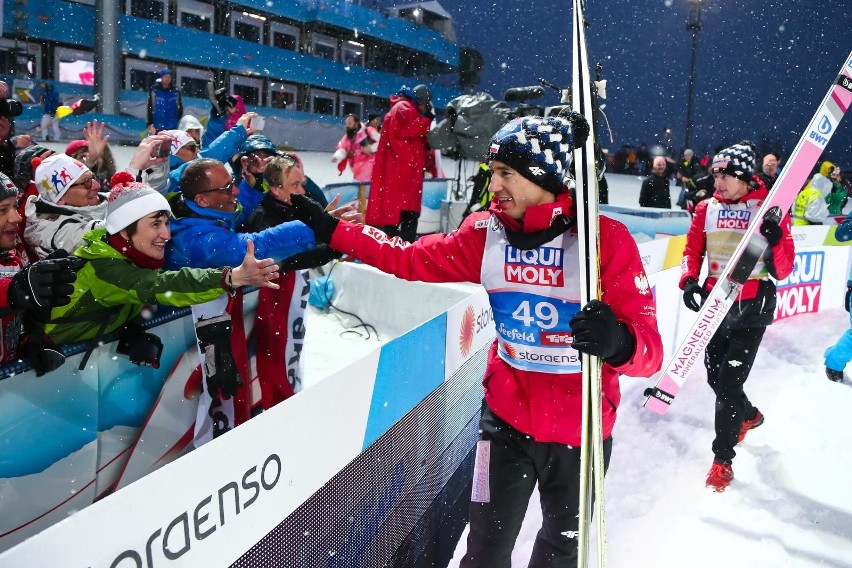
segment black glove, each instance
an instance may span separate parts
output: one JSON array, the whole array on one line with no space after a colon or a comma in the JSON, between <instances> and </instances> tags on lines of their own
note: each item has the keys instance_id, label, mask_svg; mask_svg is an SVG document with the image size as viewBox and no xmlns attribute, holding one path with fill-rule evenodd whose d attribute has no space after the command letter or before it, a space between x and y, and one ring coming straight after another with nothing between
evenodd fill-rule
<instances>
[{"instance_id":1,"label":"black glove","mask_svg":"<svg viewBox=\"0 0 852 568\"><path fill-rule=\"evenodd\" d=\"M847 290L845 296L844 306L847 312L850 312L850 299L852 299L852 286L847 286Z\"/></svg>"},{"instance_id":2,"label":"black glove","mask_svg":"<svg viewBox=\"0 0 852 568\"><path fill-rule=\"evenodd\" d=\"M59 249L47 258L32 264L13 276L8 289L7 299L10 306L19 310L30 310L67 305L74 290L72 284L76 279L76 272L85 264L85 260L74 256L68 256L67 250Z\"/></svg>"},{"instance_id":3,"label":"black glove","mask_svg":"<svg viewBox=\"0 0 852 568\"><path fill-rule=\"evenodd\" d=\"M279 272L283 273L288 271L314 268L325 265L333 260L337 260L341 258L343 254L325 245L319 245L315 249L293 255L278 262L279 266Z\"/></svg>"},{"instance_id":4,"label":"black glove","mask_svg":"<svg viewBox=\"0 0 852 568\"><path fill-rule=\"evenodd\" d=\"M530 250L535 249L544 244L551 241L571 228L574 223L574 219L565 215L558 215L551 220L551 225L546 229L527 233L506 231L507 239L512 246L518 249L525 250Z\"/></svg>"},{"instance_id":5,"label":"black glove","mask_svg":"<svg viewBox=\"0 0 852 568\"><path fill-rule=\"evenodd\" d=\"M42 376L46 373L54 370L60 367L65 361L65 357L57 345L45 337L34 338L34 336L30 336L20 348L19 353L21 357L29 362L38 377Z\"/></svg>"},{"instance_id":6,"label":"black glove","mask_svg":"<svg viewBox=\"0 0 852 568\"><path fill-rule=\"evenodd\" d=\"M212 80L208 85L208 96L212 106L213 114L218 117L225 115L227 110L236 106L237 101L233 96L228 94L228 89L225 87L213 90Z\"/></svg>"},{"instance_id":7,"label":"black glove","mask_svg":"<svg viewBox=\"0 0 852 568\"><path fill-rule=\"evenodd\" d=\"M574 315L570 322L573 338L573 348L581 352L600 357L613 366L622 365L630 359L636 347L636 342L625 324L617 320L609 305L597 299L593 299Z\"/></svg>"},{"instance_id":8,"label":"black glove","mask_svg":"<svg viewBox=\"0 0 852 568\"><path fill-rule=\"evenodd\" d=\"M696 312L700 311L701 306L710 294L700 286L696 280L692 278L689 278L684 282L683 293L684 304L691 310ZM695 295L698 294L701 298L700 302L696 302Z\"/></svg>"},{"instance_id":9,"label":"black glove","mask_svg":"<svg viewBox=\"0 0 852 568\"><path fill-rule=\"evenodd\" d=\"M590 133L590 127L586 119L578 112L571 110L564 110L559 113L558 117L567 120L571 125L572 135L574 143L574 147L577 148L584 146Z\"/></svg>"},{"instance_id":10,"label":"black glove","mask_svg":"<svg viewBox=\"0 0 852 568\"><path fill-rule=\"evenodd\" d=\"M294 210L294 214L296 218L304 223L313 230L317 242L324 244L330 243L331 237L337 227L339 220L327 213L321 205L312 199L303 194L291 194L290 199Z\"/></svg>"},{"instance_id":11,"label":"black glove","mask_svg":"<svg viewBox=\"0 0 852 568\"><path fill-rule=\"evenodd\" d=\"M764 218L759 230L760 234L764 236L770 246L773 247L779 243L783 236L783 232L778 222L768 216Z\"/></svg>"},{"instance_id":12,"label":"black glove","mask_svg":"<svg viewBox=\"0 0 852 568\"><path fill-rule=\"evenodd\" d=\"M202 353L202 364L206 373L208 391L213 398L221 397L227 400L236 395L238 387L242 386L243 382L232 353L230 337L232 327L231 316L227 314L221 316L205 319L199 319L196 324L196 333Z\"/></svg>"},{"instance_id":13,"label":"black glove","mask_svg":"<svg viewBox=\"0 0 852 568\"><path fill-rule=\"evenodd\" d=\"M157 335L146 332L141 325L134 323L127 323L123 329L119 337L116 352L128 356L130 362L136 365L157 368L160 366L160 359L163 349L163 344L161 340Z\"/></svg>"}]
</instances>

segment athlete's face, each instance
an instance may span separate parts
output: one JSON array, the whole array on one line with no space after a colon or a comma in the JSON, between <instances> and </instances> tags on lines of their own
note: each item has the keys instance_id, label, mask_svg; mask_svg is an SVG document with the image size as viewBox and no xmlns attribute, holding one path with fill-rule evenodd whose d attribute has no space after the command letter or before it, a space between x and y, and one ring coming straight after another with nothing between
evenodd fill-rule
<instances>
[{"instance_id":1,"label":"athlete's face","mask_svg":"<svg viewBox=\"0 0 852 568\"><path fill-rule=\"evenodd\" d=\"M502 211L517 220L522 220L528 207L555 202L555 195L547 191L521 175L514 169L499 161L492 161L490 165L492 172L492 177L489 189L494 193L494 200Z\"/></svg>"},{"instance_id":2,"label":"athlete's face","mask_svg":"<svg viewBox=\"0 0 852 568\"><path fill-rule=\"evenodd\" d=\"M732 201L736 201L743 197L749 191L749 186L745 181L725 173L714 173L715 180L714 187L720 193L723 198Z\"/></svg>"}]
</instances>

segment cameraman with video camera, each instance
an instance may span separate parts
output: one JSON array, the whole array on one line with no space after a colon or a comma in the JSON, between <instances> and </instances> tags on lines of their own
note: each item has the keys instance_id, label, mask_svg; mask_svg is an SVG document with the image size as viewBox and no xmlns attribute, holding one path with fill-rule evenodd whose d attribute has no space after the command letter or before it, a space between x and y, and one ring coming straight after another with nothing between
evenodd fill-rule
<instances>
[{"instance_id":1,"label":"cameraman with video camera","mask_svg":"<svg viewBox=\"0 0 852 568\"><path fill-rule=\"evenodd\" d=\"M23 110L21 103L16 100L7 98L9 94L8 84L0 80L0 172L11 178L14 176L14 160L16 151L16 147L12 140L14 132L14 125L13 118L20 115Z\"/></svg>"}]
</instances>

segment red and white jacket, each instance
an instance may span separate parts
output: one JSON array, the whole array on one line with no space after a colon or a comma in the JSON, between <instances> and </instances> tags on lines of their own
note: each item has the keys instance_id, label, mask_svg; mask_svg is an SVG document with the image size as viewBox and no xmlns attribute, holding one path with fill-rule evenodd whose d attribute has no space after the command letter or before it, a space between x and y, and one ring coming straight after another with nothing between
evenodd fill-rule
<instances>
[{"instance_id":1,"label":"red and white jacket","mask_svg":"<svg viewBox=\"0 0 852 568\"><path fill-rule=\"evenodd\" d=\"M705 254L708 259L708 276L704 284L704 290L711 290L755 216L769 192L759 178L755 178L757 187L737 201L725 200L717 191L712 198L698 203L687 237L681 267L680 288L689 277L698 281ZM790 217L787 213L780 224L783 234L782 239L771 250L772 271L765 261L766 255L758 262L736 301L756 298L760 281L771 275L779 280L787 277L792 271L795 259L794 243L790 230L791 224Z\"/></svg>"},{"instance_id":2,"label":"red and white jacket","mask_svg":"<svg viewBox=\"0 0 852 568\"><path fill-rule=\"evenodd\" d=\"M339 141L333 156L337 159L339 172L342 173L348 163L352 171L354 180L358 181L369 182L371 178L379 142L380 134L375 128L362 125L361 129L352 137L345 135Z\"/></svg>"},{"instance_id":3,"label":"red and white jacket","mask_svg":"<svg viewBox=\"0 0 852 568\"><path fill-rule=\"evenodd\" d=\"M22 316L23 312L15 310L8 304L8 290L13 276L29 264L23 245L18 241L16 248L6 251L0 252L0 365L15 360L22 333Z\"/></svg>"},{"instance_id":4,"label":"red and white jacket","mask_svg":"<svg viewBox=\"0 0 852 568\"><path fill-rule=\"evenodd\" d=\"M496 415L539 442L553 442L576 446L580 443L582 396L581 375L574 350L563 340L570 337L569 318L579 307L579 282L576 232L571 231L532 251L521 251L508 244L505 230L534 232L545 228L554 214L574 208L567 194L555 203L528 208L524 226L495 209L470 215L456 231L445 235L428 235L411 244L389 237L374 228L340 221L329 246L403 279L433 282L475 282L487 287L499 335L492 346L483 382L486 402ZM655 303L633 238L621 223L604 217L600 219L601 253L600 261L601 299L612 308L617 318L626 324L637 343L632 357L620 367L603 366L603 436L610 437L620 399L619 374L648 377L661 367L663 347L656 323Z\"/></svg>"}]
</instances>

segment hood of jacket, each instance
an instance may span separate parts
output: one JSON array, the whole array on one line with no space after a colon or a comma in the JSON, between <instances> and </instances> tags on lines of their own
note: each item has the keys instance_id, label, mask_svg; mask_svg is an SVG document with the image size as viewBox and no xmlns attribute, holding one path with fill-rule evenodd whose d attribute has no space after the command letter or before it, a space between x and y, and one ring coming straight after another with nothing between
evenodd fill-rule
<instances>
[{"instance_id":1,"label":"hood of jacket","mask_svg":"<svg viewBox=\"0 0 852 568\"><path fill-rule=\"evenodd\" d=\"M105 228L99 228L88 232L83 235L84 244L73 253L74 255L87 260L110 258L120 259L130 261L118 251L106 242L105 239L107 232Z\"/></svg>"}]
</instances>

